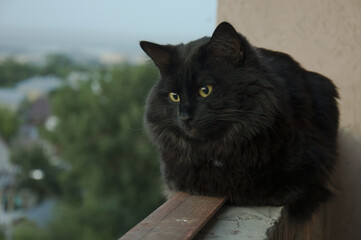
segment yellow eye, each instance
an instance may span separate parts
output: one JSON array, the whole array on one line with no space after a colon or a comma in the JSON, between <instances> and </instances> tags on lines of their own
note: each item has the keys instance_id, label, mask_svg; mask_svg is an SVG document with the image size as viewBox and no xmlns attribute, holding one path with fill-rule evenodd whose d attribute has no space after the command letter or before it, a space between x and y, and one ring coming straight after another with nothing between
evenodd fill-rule
<instances>
[{"instance_id":1,"label":"yellow eye","mask_svg":"<svg viewBox=\"0 0 361 240\"><path fill-rule=\"evenodd\" d=\"M199 89L199 94L204 98L209 96L212 91L212 89L213 89L211 85L207 85L202 87Z\"/></svg>"},{"instance_id":2,"label":"yellow eye","mask_svg":"<svg viewBox=\"0 0 361 240\"><path fill-rule=\"evenodd\" d=\"M180 98L178 94L171 92L169 93L169 97L171 101L176 103L180 102Z\"/></svg>"}]
</instances>

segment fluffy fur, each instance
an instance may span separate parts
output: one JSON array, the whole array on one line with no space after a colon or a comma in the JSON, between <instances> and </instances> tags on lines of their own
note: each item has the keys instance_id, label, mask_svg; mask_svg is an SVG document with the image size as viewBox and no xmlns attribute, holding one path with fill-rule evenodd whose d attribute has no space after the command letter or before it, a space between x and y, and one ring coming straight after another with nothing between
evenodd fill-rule
<instances>
[{"instance_id":1,"label":"fluffy fur","mask_svg":"<svg viewBox=\"0 0 361 240\"><path fill-rule=\"evenodd\" d=\"M336 88L330 80L320 74L305 70L287 54L254 47L228 23L223 22L216 29L211 37L206 37L186 44L172 45L162 45L141 41L140 46L151 58L160 70L161 76L150 92L146 105L145 122L149 135L159 150L161 170L166 189L170 191L184 191L193 194L226 196L230 203L240 205L264 205L279 206L284 205L293 219L300 220L308 219L317 208L331 197L331 191L327 188L330 173L337 159L337 135L339 114L336 99L338 95ZM207 98L200 97L199 89L210 84L214 88ZM181 99L179 103L172 102L169 98L169 92L177 93Z\"/></svg>"}]
</instances>

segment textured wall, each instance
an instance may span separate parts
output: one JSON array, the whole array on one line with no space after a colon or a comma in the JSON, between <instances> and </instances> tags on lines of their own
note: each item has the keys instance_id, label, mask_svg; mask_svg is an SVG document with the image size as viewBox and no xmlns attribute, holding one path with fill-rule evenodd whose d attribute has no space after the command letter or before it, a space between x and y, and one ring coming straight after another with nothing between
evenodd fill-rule
<instances>
[{"instance_id":1,"label":"textured wall","mask_svg":"<svg viewBox=\"0 0 361 240\"><path fill-rule=\"evenodd\" d=\"M324 211L319 213L305 229L304 233L310 237L306 239L361 239L361 140L360 136L361 130L361 0L275 0L271 1L263 0L218 0L218 22L229 21L236 29L247 37L253 45L285 52L291 55L307 69L318 72L332 79L338 87L341 97L340 103L341 117L341 127L348 130L342 132L340 137L342 157L334 179L338 194L334 201L328 205ZM322 228L322 237L316 235Z\"/></svg>"},{"instance_id":2,"label":"textured wall","mask_svg":"<svg viewBox=\"0 0 361 240\"><path fill-rule=\"evenodd\" d=\"M218 0L218 22L229 21L236 29L247 37L253 45L286 52L292 56L306 68L320 73L332 79L338 87L341 95L340 103L343 126L348 126L361 131L361 7L360 0L283 0L275 0L271 1L261 0Z\"/></svg>"}]
</instances>

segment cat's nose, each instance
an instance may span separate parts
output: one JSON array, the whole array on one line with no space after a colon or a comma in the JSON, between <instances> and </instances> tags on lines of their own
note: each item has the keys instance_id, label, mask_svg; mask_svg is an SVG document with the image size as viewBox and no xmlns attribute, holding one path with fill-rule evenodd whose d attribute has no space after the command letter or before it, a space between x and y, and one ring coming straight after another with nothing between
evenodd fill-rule
<instances>
[{"instance_id":1,"label":"cat's nose","mask_svg":"<svg viewBox=\"0 0 361 240\"><path fill-rule=\"evenodd\" d=\"M188 114L181 114L180 118L183 123L187 125L189 125L189 124L192 120L192 116L191 116Z\"/></svg>"}]
</instances>

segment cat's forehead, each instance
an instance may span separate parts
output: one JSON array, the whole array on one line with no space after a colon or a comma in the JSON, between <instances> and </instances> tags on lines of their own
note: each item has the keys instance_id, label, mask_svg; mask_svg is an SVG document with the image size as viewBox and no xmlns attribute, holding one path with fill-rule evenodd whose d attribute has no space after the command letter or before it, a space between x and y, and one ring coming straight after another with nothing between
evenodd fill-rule
<instances>
[{"instance_id":1,"label":"cat's forehead","mask_svg":"<svg viewBox=\"0 0 361 240\"><path fill-rule=\"evenodd\" d=\"M180 61L184 63L189 63L193 61L197 61L200 56L204 50L202 47L209 41L209 37L205 37L185 44L181 44L177 45L178 53Z\"/></svg>"},{"instance_id":2,"label":"cat's forehead","mask_svg":"<svg viewBox=\"0 0 361 240\"><path fill-rule=\"evenodd\" d=\"M179 91L179 89L192 89L199 86L203 82L205 73L204 69L205 53L205 46L209 40L208 36L200 39L190 42L186 44L180 44L175 46L177 50L176 53L177 55L175 59L177 59L175 63L173 70L169 76L165 77L165 81L163 86L167 86L169 88L175 89Z\"/></svg>"}]
</instances>

